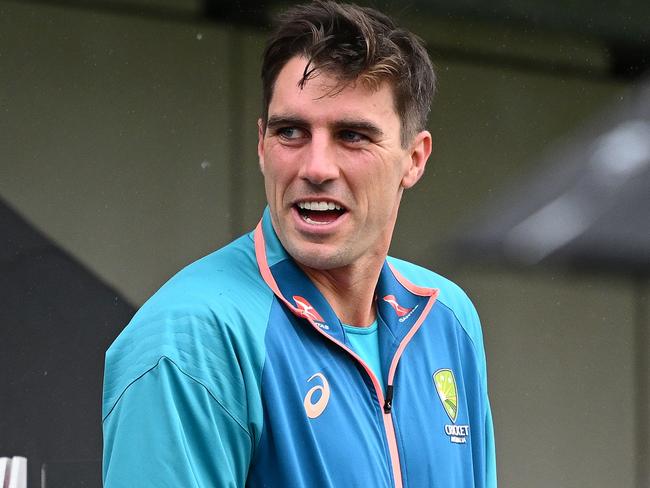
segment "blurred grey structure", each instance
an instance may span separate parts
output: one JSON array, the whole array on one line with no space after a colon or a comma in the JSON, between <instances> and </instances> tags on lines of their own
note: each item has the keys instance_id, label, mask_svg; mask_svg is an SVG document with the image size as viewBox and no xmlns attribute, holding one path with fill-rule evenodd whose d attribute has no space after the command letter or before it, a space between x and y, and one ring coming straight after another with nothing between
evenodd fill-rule
<instances>
[{"instance_id":1,"label":"blurred grey structure","mask_svg":"<svg viewBox=\"0 0 650 488\"><path fill-rule=\"evenodd\" d=\"M536 166L540 169L508 190L503 198L481 213L459 239L457 249L465 258L474 254L485 259L500 260L524 266L559 263L580 268L594 268L633 276L650 277L650 81L645 80L634 89L622 94L613 106L588 125L549 151Z\"/></svg>"},{"instance_id":2,"label":"blurred grey structure","mask_svg":"<svg viewBox=\"0 0 650 488\"><path fill-rule=\"evenodd\" d=\"M645 80L621 96L617 103L575 134L548 152L538 166L542 169L515 185L499 201L483 212L453 242L452 246L459 259L471 258L490 262L514 265L522 269L560 266L582 272L608 273L628 278L637 289L634 345L636 404L633 414L636 419L636 478L638 487L650 486L650 328L648 322L647 285L650 280L650 80Z\"/></svg>"},{"instance_id":3,"label":"blurred grey structure","mask_svg":"<svg viewBox=\"0 0 650 488\"><path fill-rule=\"evenodd\" d=\"M78 370L79 375L44 375L45 366L36 362L0 364L0 372L13 368L12 396L2 398L19 421L0 425L0 448L18 454L34 447L52 483L78 471L97 481L100 455L98 388L104 347L127 321L129 314L179 268L254 227L266 201L256 159L256 120L260 111L259 60L270 16L288 2L168 0L0 0L0 198L71 265L84 271L76 282L64 278L37 253L24 258L32 273L0 274L11 294L12 316L3 318L3 328L37 311L36 300L48 307L67 302L66 312L82 317L87 329L49 312L42 314L51 324L35 321L13 340L25 345L35 336L32 360L58 362L59 371ZM406 194L391 253L425 265L458 281L475 301L483 321L497 440L500 483L507 487L638 487L636 406L637 304L649 296L621 274L575 275L557 267L536 275L449 258L445 248L460 220L493 205L503 189L530 172L544 174L546 161L538 157L555 141L572 133L606 106L626 101L629 88L648 66L650 3L637 0L620 3L578 0L560 5L536 0L519 1L385 0L373 3L394 14L426 41L439 73L439 88L429 127L434 137L434 153L422 182ZM52 404L87 411L76 426L61 416L64 438L25 436L28 446L3 445L7 430L30 423L14 412L48 412L49 405L35 405L32 398L45 398L71 387L75 394L55 396ZM87 356L62 355L58 346L95 341ZM81 292L92 296L109 309L81 307ZM117 314L111 303L115 295L122 306ZM0 358L6 358L7 341L1 342ZM37 475L30 477L30 486L38 486ZM47 454L58 445L56 460Z\"/></svg>"}]
</instances>

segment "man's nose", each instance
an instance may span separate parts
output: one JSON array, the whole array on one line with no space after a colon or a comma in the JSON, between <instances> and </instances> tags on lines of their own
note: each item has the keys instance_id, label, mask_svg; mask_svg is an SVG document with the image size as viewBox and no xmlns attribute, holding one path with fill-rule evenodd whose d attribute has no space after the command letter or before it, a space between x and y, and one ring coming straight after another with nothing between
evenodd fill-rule
<instances>
[{"instance_id":1,"label":"man's nose","mask_svg":"<svg viewBox=\"0 0 650 488\"><path fill-rule=\"evenodd\" d=\"M299 176L313 184L319 185L332 180L339 176L339 167L336 158L336 152L335 143L327 137L319 136L313 136L307 151L304 154L305 158L302 163L299 174Z\"/></svg>"}]
</instances>

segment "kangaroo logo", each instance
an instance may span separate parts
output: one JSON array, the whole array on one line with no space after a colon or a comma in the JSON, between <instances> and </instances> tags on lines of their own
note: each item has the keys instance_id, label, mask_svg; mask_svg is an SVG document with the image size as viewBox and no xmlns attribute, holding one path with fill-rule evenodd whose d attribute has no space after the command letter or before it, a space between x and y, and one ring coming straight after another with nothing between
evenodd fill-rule
<instances>
[{"instance_id":1,"label":"kangaroo logo","mask_svg":"<svg viewBox=\"0 0 650 488\"><path fill-rule=\"evenodd\" d=\"M414 309L402 307L397 301L395 295L388 295L384 297L383 296L383 300L390 304L395 311L398 317L403 317L410 313Z\"/></svg>"},{"instance_id":2,"label":"kangaroo logo","mask_svg":"<svg viewBox=\"0 0 650 488\"><path fill-rule=\"evenodd\" d=\"M328 381L323 374L319 372L311 376L307 381L308 383L315 379L319 379L321 383L314 386L307 392L303 402L306 413L310 419L314 419L320 416L327 406L330 396L330 389ZM312 400L316 392L320 392L320 396L314 403Z\"/></svg>"},{"instance_id":3,"label":"kangaroo logo","mask_svg":"<svg viewBox=\"0 0 650 488\"><path fill-rule=\"evenodd\" d=\"M298 313L307 319L316 322L324 323L324 320L312 305L304 298L300 296L293 296L293 299L296 304Z\"/></svg>"}]
</instances>

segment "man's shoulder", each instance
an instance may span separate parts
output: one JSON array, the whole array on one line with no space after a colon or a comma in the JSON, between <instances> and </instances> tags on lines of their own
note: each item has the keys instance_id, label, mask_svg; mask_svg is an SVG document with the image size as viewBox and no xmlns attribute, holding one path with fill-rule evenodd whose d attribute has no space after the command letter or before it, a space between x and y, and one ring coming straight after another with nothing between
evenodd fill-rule
<instances>
[{"instance_id":1,"label":"man's shoulder","mask_svg":"<svg viewBox=\"0 0 650 488\"><path fill-rule=\"evenodd\" d=\"M259 304L258 300L268 298L271 293L264 283L260 276L255 257L252 236L248 234L190 264L178 272L147 300L135 316L134 320L144 316L157 315L160 311L174 309L208 319L225 314L224 319L230 314L241 309L254 312Z\"/></svg>"},{"instance_id":2,"label":"man's shoulder","mask_svg":"<svg viewBox=\"0 0 650 488\"><path fill-rule=\"evenodd\" d=\"M247 234L216 251L192 263L181 270L168 281L142 305L122 334L131 334L138 335L144 332L143 328L174 329L188 323L203 324L208 332L214 332L215 328L224 327L237 329L236 338L242 327L259 324L268 312L273 295L262 279L258 269L251 235Z\"/></svg>"},{"instance_id":3,"label":"man's shoulder","mask_svg":"<svg viewBox=\"0 0 650 488\"><path fill-rule=\"evenodd\" d=\"M246 235L184 268L160 288L139 310L106 353L105 402L105 414L109 410L127 386L156 365L163 358L168 358L184 373L207 386L211 392L224 390L228 384L237 384L236 374L224 370L223 365L234 363L228 358L240 355L250 358L258 368L263 349L263 339L273 295L260 277L250 236ZM221 370L219 379L212 373Z\"/></svg>"},{"instance_id":4,"label":"man's shoulder","mask_svg":"<svg viewBox=\"0 0 650 488\"><path fill-rule=\"evenodd\" d=\"M433 288L438 291L436 302L449 309L457 319L462 327L466 330L473 340L478 340L481 336L480 324L476 310L471 300L461 287L449 279L439 274L421 266L406 261L391 257L387 261L407 280L420 287Z\"/></svg>"},{"instance_id":5,"label":"man's shoulder","mask_svg":"<svg viewBox=\"0 0 650 488\"><path fill-rule=\"evenodd\" d=\"M461 287L449 279L433 271L413 263L392 257L388 257L389 264L408 280L418 286L428 288L434 288L438 290L438 296L437 300L447 303L450 308L456 308L466 306L472 306L471 302L467 295Z\"/></svg>"},{"instance_id":6,"label":"man's shoulder","mask_svg":"<svg viewBox=\"0 0 650 488\"><path fill-rule=\"evenodd\" d=\"M406 279L418 287L433 288L437 290L436 302L434 307L442 307L454 317L456 322L465 332L472 343L479 362L480 374L484 382L486 381L485 360L485 353L482 330L478 315L473 304L465 292L456 284L450 280L432 271L409 262L389 257L387 262Z\"/></svg>"}]
</instances>

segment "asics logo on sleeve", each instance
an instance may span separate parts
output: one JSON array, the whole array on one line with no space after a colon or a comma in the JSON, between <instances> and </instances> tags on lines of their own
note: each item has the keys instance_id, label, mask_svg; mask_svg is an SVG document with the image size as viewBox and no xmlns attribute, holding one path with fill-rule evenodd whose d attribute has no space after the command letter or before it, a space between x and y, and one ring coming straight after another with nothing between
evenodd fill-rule
<instances>
[{"instance_id":1,"label":"asics logo on sleeve","mask_svg":"<svg viewBox=\"0 0 650 488\"><path fill-rule=\"evenodd\" d=\"M323 374L319 372L311 376L307 381L308 383L315 379L319 379L322 384L317 384L308 391L303 401L304 407L308 417L312 419L319 417L323 412L327 406L330 396L330 389L328 381ZM314 402L312 401L316 392L320 392L320 397Z\"/></svg>"}]
</instances>

